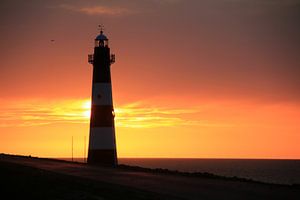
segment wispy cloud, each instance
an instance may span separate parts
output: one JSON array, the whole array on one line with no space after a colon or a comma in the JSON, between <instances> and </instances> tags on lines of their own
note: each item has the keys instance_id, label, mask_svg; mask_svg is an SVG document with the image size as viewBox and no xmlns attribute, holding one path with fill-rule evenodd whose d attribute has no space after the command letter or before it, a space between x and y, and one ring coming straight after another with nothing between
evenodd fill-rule
<instances>
[{"instance_id":1,"label":"wispy cloud","mask_svg":"<svg viewBox=\"0 0 300 200\"><path fill-rule=\"evenodd\" d=\"M130 14L134 13L133 11L123 7L110 7L101 5L89 6L76 6L64 4L63 4L59 6L59 7L64 9L73 11L78 12L89 15L102 15L117 16Z\"/></svg>"},{"instance_id":2,"label":"wispy cloud","mask_svg":"<svg viewBox=\"0 0 300 200\"><path fill-rule=\"evenodd\" d=\"M23 101L6 103L2 105L0 116L0 127L25 126L35 126L59 123L78 123L80 124L89 123L90 113L90 103L89 99L83 99L81 100L68 100L48 102L44 100L34 101ZM200 110L196 108L171 108L155 106L149 106L149 104L138 102L120 106L115 109L116 116L115 121L117 127L138 128L151 128L160 127L183 126L189 125L200 126L228 126L225 124L218 124L203 120L198 120L194 118L188 117L191 114L199 114Z\"/></svg>"},{"instance_id":3,"label":"wispy cloud","mask_svg":"<svg viewBox=\"0 0 300 200\"><path fill-rule=\"evenodd\" d=\"M140 102L134 102L136 103L129 104L116 108L116 121L117 125L121 127L140 128L151 128L158 127L173 126L186 125L191 124L196 122L194 121L182 116L182 115L190 113L197 113L199 110L192 109L188 109L168 108L153 106L146 105Z\"/></svg>"},{"instance_id":4,"label":"wispy cloud","mask_svg":"<svg viewBox=\"0 0 300 200\"><path fill-rule=\"evenodd\" d=\"M48 102L44 100L34 100L29 101L18 101L2 103L1 113L0 114L0 126L4 127L7 126L27 126L42 125L56 123L63 123L61 122L70 123L86 123L89 116L89 111L90 107L87 101L83 100L75 101L72 100Z\"/></svg>"},{"instance_id":5,"label":"wispy cloud","mask_svg":"<svg viewBox=\"0 0 300 200\"><path fill-rule=\"evenodd\" d=\"M165 3L170 4L179 3L183 1L181 0L154 0L154 2L159 3Z\"/></svg>"}]
</instances>

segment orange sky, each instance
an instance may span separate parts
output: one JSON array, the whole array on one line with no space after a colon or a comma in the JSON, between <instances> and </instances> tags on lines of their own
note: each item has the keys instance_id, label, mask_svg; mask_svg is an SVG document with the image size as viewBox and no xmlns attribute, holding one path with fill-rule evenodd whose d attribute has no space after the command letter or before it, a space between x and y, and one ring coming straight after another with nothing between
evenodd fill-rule
<instances>
[{"instance_id":1,"label":"orange sky","mask_svg":"<svg viewBox=\"0 0 300 200\"><path fill-rule=\"evenodd\" d=\"M116 132L118 156L125 157L268 158L300 158L300 98L299 94L300 60L297 52L300 52L299 1L294 0L282 2L238 1L185 1L181 0L117 1L53 1L42 1L33 0L29 2L3 0L0 4L1 11L0 54L1 61L0 66L0 152L50 157L71 157L71 138L74 137L74 156L83 157L84 137L88 140L92 66L87 63L87 55L93 51L93 40L98 33L96 29L99 22L105 25L105 34L109 37L111 50L116 56L116 62L112 67L113 98L116 111Z\"/></svg>"}]
</instances>

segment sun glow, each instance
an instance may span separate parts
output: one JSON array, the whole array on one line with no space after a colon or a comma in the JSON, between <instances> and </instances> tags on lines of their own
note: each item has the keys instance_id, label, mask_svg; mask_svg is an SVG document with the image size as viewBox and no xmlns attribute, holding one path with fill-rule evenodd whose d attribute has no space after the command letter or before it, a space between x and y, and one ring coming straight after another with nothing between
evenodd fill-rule
<instances>
[{"instance_id":1,"label":"sun glow","mask_svg":"<svg viewBox=\"0 0 300 200\"><path fill-rule=\"evenodd\" d=\"M236 102L228 103L222 102L195 105L171 107L166 104L162 105L148 101L134 102L127 104L115 105L115 122L117 143L120 156L139 157L187 157L231 157L234 150L234 157L259 156L272 156L272 153L262 155L260 150L265 148L266 142L270 143L270 138L274 138L269 149L275 151L277 157L286 157L286 155L297 157L296 145L299 140L298 128L299 110L298 106L286 105L259 106L245 103L241 104ZM0 117L0 129L3 134L0 146L4 152L24 153L33 154L38 151L40 155L49 156L69 156L70 138L74 137L74 149L76 155L82 156L82 152L84 137L88 138L91 107L89 98L84 99L69 99L49 101L45 99L4 101L0 99L1 110ZM253 140L253 134L261 130L265 133L260 135L260 140ZM238 155L234 148L238 148L238 143L243 144L243 151ZM286 131L292 134L279 136L280 131ZM176 148L178 143L186 147L180 149ZM15 131L15 135L5 134ZM12 146L10 141L14 141ZM185 136L181 137L183 132Z\"/></svg>"},{"instance_id":2,"label":"sun glow","mask_svg":"<svg viewBox=\"0 0 300 200\"><path fill-rule=\"evenodd\" d=\"M91 115L91 101L89 100L85 100L82 105L82 107L84 110L82 114L83 114L83 117L89 119Z\"/></svg>"},{"instance_id":3,"label":"sun glow","mask_svg":"<svg viewBox=\"0 0 300 200\"><path fill-rule=\"evenodd\" d=\"M91 112L92 111L88 110L83 112L83 117L86 118L90 118Z\"/></svg>"},{"instance_id":4,"label":"sun glow","mask_svg":"<svg viewBox=\"0 0 300 200\"><path fill-rule=\"evenodd\" d=\"M91 109L91 101L89 100L84 100L82 104L82 108L87 109Z\"/></svg>"},{"instance_id":5,"label":"sun glow","mask_svg":"<svg viewBox=\"0 0 300 200\"><path fill-rule=\"evenodd\" d=\"M0 126L4 127L19 126L38 126L48 124L67 123L88 124L91 114L91 101L88 99L71 100L65 100L49 102L42 100L29 100L18 102L11 102L1 114L0 112L0 117L2 119ZM195 108L186 109L178 108L169 108L157 106L150 106L145 101L144 103L138 102L117 106L115 109L115 123L117 127L138 128L144 128L167 127L183 125L203 125L207 126L208 122L190 119L187 114L195 114L199 112L199 109Z\"/></svg>"}]
</instances>

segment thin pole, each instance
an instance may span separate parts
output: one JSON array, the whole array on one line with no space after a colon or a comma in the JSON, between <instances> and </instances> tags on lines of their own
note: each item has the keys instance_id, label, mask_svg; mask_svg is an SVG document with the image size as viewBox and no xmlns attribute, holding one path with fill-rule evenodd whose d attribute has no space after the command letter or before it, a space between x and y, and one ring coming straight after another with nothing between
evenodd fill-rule
<instances>
[{"instance_id":1,"label":"thin pole","mask_svg":"<svg viewBox=\"0 0 300 200\"><path fill-rule=\"evenodd\" d=\"M72 137L72 163L73 161L73 135Z\"/></svg>"},{"instance_id":2,"label":"thin pole","mask_svg":"<svg viewBox=\"0 0 300 200\"><path fill-rule=\"evenodd\" d=\"M86 158L85 160L86 154L86 136L84 136L84 140L83 151L83 162L86 162Z\"/></svg>"}]
</instances>

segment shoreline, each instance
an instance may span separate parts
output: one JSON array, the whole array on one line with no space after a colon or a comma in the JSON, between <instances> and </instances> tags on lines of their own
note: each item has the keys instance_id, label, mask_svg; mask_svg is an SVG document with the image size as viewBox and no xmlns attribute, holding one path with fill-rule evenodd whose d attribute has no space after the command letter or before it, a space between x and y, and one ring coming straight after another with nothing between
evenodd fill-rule
<instances>
[{"instance_id":1,"label":"shoreline","mask_svg":"<svg viewBox=\"0 0 300 200\"><path fill-rule=\"evenodd\" d=\"M163 169L152 169L134 166L120 165L115 168L92 166L83 163L47 158L42 158L27 156L0 154L0 174L2 179L1 188L4 193L8 191L12 194L16 191L22 191L23 195L32 199L50 199L53 197L56 199L154 199L209 199L213 200L218 199L222 199L227 196L231 199L297 199L300 195L300 189L299 185L290 185L266 183L235 177L223 177L208 173L187 173ZM36 188L42 192L35 193ZM45 198L44 194L51 198ZM73 193L78 195L73 196Z\"/></svg>"},{"instance_id":2,"label":"shoreline","mask_svg":"<svg viewBox=\"0 0 300 200\"><path fill-rule=\"evenodd\" d=\"M133 165L120 164L116 167L119 169L126 170L133 170L139 172L144 172L163 175L173 175L177 176L205 178L217 179L233 181L237 181L254 183L266 185L274 185L291 187L300 189L300 184L290 184L272 183L255 180L250 178L246 178L235 176L226 176L218 175L213 173L205 172L187 172L175 170L172 170L164 168L150 168ZM87 165L87 163L84 163L76 161L70 161L61 159L53 158L49 158L33 156L20 155L8 154L0 153L0 157L3 156L9 156L23 158L28 158L42 160L46 160L58 162L69 163L74 163L82 165Z\"/></svg>"}]
</instances>

